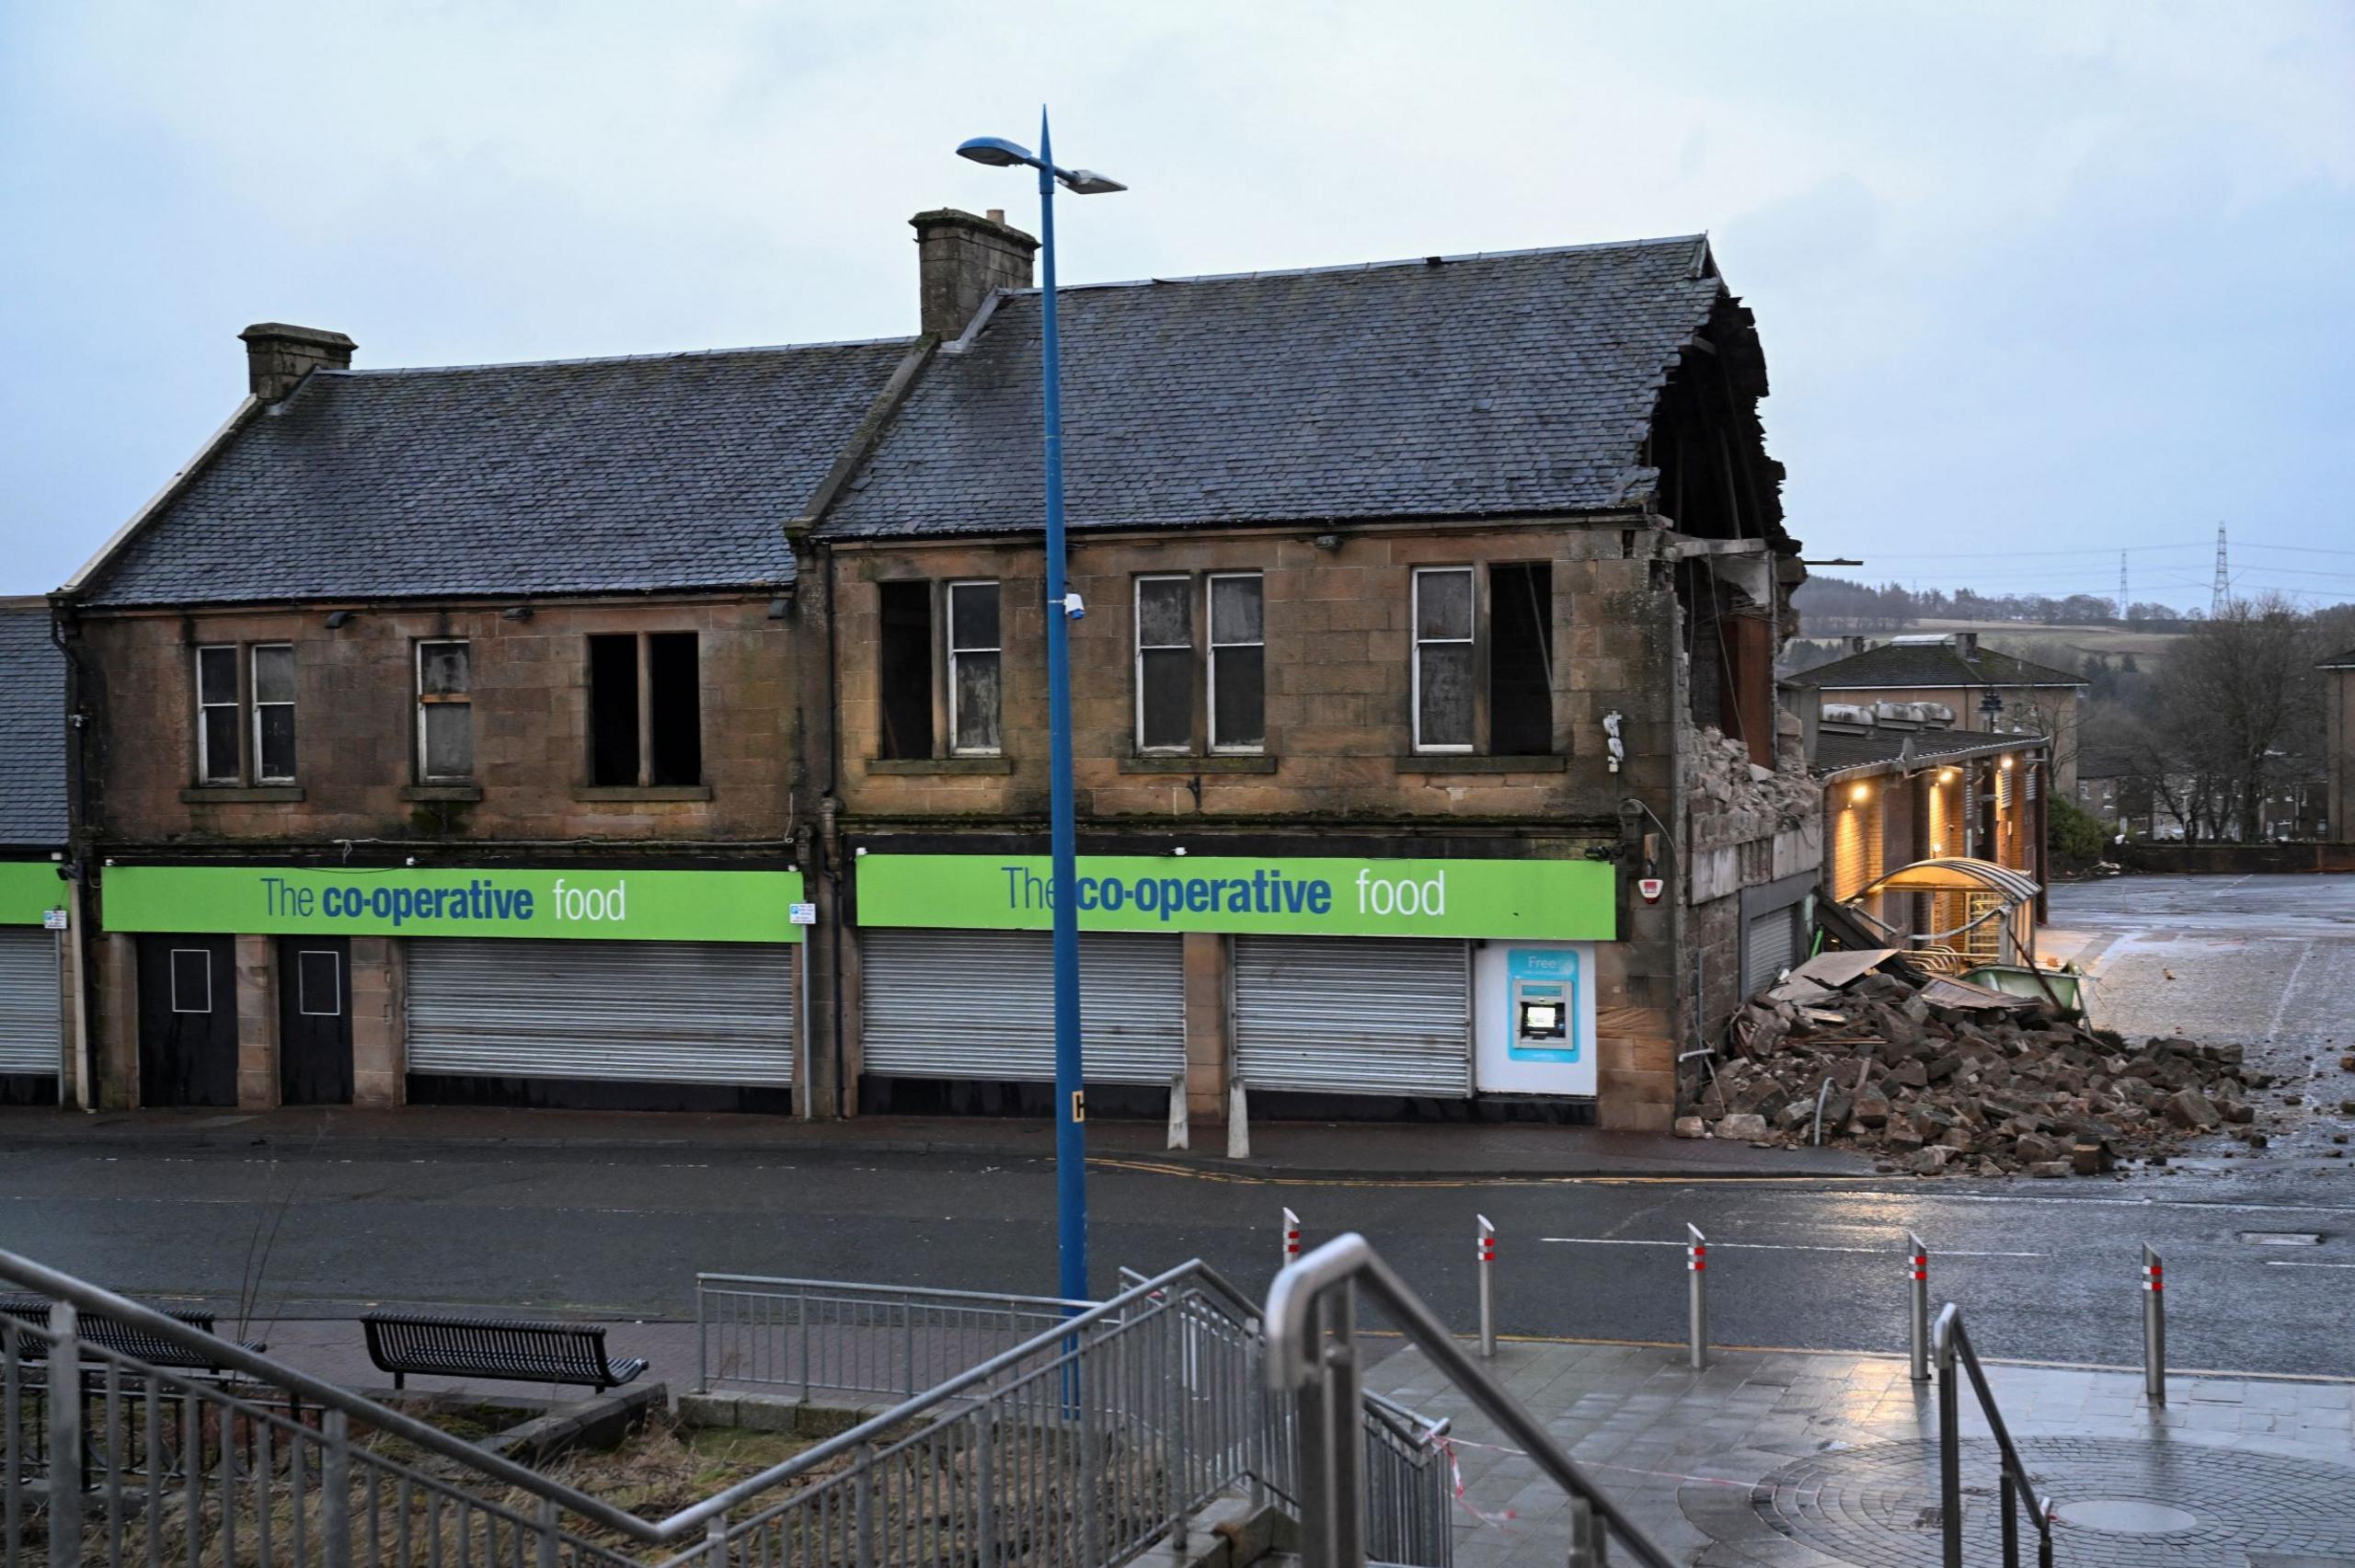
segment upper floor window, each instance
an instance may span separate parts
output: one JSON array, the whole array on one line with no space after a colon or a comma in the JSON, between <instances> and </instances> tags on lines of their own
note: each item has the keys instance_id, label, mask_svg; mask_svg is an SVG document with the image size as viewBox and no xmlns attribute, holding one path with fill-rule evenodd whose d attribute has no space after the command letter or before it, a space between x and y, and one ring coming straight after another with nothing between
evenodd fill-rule
<instances>
[{"instance_id":1,"label":"upper floor window","mask_svg":"<svg viewBox=\"0 0 2355 1568\"><path fill-rule=\"evenodd\" d=\"M1186 751L1194 745L1194 638L1191 612L1193 581L1189 576L1142 577L1135 580L1135 674L1138 748L1143 751Z\"/></svg>"},{"instance_id":2,"label":"upper floor window","mask_svg":"<svg viewBox=\"0 0 2355 1568\"><path fill-rule=\"evenodd\" d=\"M1202 579L1199 599L1195 577L1154 575L1134 579L1136 747L1144 753L1184 753L1201 746L1205 732L1197 725L1197 691L1204 692L1209 750L1249 754L1265 746L1262 580L1258 573L1218 573ZM1205 613L1198 624L1192 612L1199 602Z\"/></svg>"},{"instance_id":3,"label":"upper floor window","mask_svg":"<svg viewBox=\"0 0 2355 1568\"><path fill-rule=\"evenodd\" d=\"M418 775L425 782L468 780L475 773L471 714L470 644L462 640L419 642L416 647Z\"/></svg>"},{"instance_id":4,"label":"upper floor window","mask_svg":"<svg viewBox=\"0 0 2355 1568\"><path fill-rule=\"evenodd\" d=\"M243 782L239 740L241 703L239 695L238 648L234 645L215 645L195 649L198 706L197 773L201 784L235 784Z\"/></svg>"},{"instance_id":5,"label":"upper floor window","mask_svg":"<svg viewBox=\"0 0 2355 1568\"><path fill-rule=\"evenodd\" d=\"M251 662L255 773L258 782L267 784L292 784L295 778L295 700L293 651L291 644L258 645L250 649Z\"/></svg>"},{"instance_id":6,"label":"upper floor window","mask_svg":"<svg viewBox=\"0 0 2355 1568\"><path fill-rule=\"evenodd\" d=\"M948 639L949 727L953 751L961 754L998 754L1001 750L1002 659L999 583L993 581L959 581L948 584Z\"/></svg>"},{"instance_id":7,"label":"upper floor window","mask_svg":"<svg viewBox=\"0 0 2355 1568\"><path fill-rule=\"evenodd\" d=\"M1212 751L1254 752L1263 750L1265 739L1263 581L1259 574L1214 574L1208 579L1210 740Z\"/></svg>"},{"instance_id":8,"label":"upper floor window","mask_svg":"<svg viewBox=\"0 0 2355 1568\"><path fill-rule=\"evenodd\" d=\"M692 786L702 783L698 637L694 632L592 635L589 638L590 692L590 783L601 786Z\"/></svg>"},{"instance_id":9,"label":"upper floor window","mask_svg":"<svg viewBox=\"0 0 2355 1568\"><path fill-rule=\"evenodd\" d=\"M236 785L247 782L273 784L293 784L296 778L294 664L292 644L260 644L245 647L227 643L196 648L197 773L201 784Z\"/></svg>"},{"instance_id":10,"label":"upper floor window","mask_svg":"<svg viewBox=\"0 0 2355 1568\"><path fill-rule=\"evenodd\" d=\"M878 687L879 757L890 760L923 760L935 755L935 689L934 585L928 580L882 582L879 584Z\"/></svg>"},{"instance_id":11,"label":"upper floor window","mask_svg":"<svg viewBox=\"0 0 2355 1568\"><path fill-rule=\"evenodd\" d=\"M1545 755L1554 750L1553 623L1549 563L1497 564L1487 567L1485 617L1479 569L1469 566L1418 568L1413 575L1412 741L1417 752L1470 752L1479 749L1484 727L1488 752L1499 755Z\"/></svg>"}]
</instances>

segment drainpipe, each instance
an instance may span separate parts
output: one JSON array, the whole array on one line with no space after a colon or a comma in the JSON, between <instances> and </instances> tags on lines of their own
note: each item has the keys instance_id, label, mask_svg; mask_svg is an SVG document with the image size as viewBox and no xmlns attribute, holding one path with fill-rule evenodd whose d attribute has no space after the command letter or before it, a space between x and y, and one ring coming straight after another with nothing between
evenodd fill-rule
<instances>
[{"instance_id":1,"label":"drainpipe","mask_svg":"<svg viewBox=\"0 0 2355 1568\"><path fill-rule=\"evenodd\" d=\"M71 1029L74 1059L71 1088L62 1073L58 1095L61 1106L96 1110L98 1085L90 1020L94 990L89 969L86 920L94 902L87 878L97 862L87 802L86 745L88 719L83 702L86 675L81 651L67 632L74 613L70 601L52 598L50 637L67 663L66 719L68 732L66 799L68 809L66 877L70 884L68 944L73 953L75 992Z\"/></svg>"}]
</instances>

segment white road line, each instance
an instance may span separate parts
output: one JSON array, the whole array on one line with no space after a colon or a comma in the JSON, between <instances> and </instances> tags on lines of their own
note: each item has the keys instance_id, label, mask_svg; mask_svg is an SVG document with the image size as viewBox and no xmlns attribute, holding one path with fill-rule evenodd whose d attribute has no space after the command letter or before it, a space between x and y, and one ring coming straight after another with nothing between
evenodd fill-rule
<instances>
[{"instance_id":1,"label":"white road line","mask_svg":"<svg viewBox=\"0 0 2355 1568\"><path fill-rule=\"evenodd\" d=\"M1713 1250L1767 1250L1843 1253L1901 1258L1906 1255L1902 1248L1886 1247L1876 1248L1809 1244L1753 1243L1713 1241L1706 1244ZM1542 1242L1568 1244L1624 1245L1683 1248L1687 1242L1669 1240L1548 1237L1540 1238ZM1932 1250L1939 1257L1978 1257L2041 1258L2051 1255L2041 1252Z\"/></svg>"},{"instance_id":2,"label":"white road line","mask_svg":"<svg viewBox=\"0 0 2355 1568\"><path fill-rule=\"evenodd\" d=\"M2303 1268L2313 1268L2344 1270L2355 1269L2355 1264L2301 1262L2286 1260L2265 1260L2268 1266Z\"/></svg>"},{"instance_id":3,"label":"white road line","mask_svg":"<svg viewBox=\"0 0 2355 1568\"><path fill-rule=\"evenodd\" d=\"M2267 1034L2269 1038L2278 1037L2281 1023L2290 1003L2295 985L2316 944L2310 941L2303 947L2289 979L2284 982L2277 1006L2269 1024Z\"/></svg>"},{"instance_id":4,"label":"white road line","mask_svg":"<svg viewBox=\"0 0 2355 1568\"><path fill-rule=\"evenodd\" d=\"M2042 1197L2025 1195L1993 1194L1930 1193L1915 1190L1912 1193L1928 1202L2023 1204L2179 1209L2217 1212L2246 1212L2355 1213L2355 1207L2338 1205L2269 1203L2224 1203L2196 1200Z\"/></svg>"}]
</instances>

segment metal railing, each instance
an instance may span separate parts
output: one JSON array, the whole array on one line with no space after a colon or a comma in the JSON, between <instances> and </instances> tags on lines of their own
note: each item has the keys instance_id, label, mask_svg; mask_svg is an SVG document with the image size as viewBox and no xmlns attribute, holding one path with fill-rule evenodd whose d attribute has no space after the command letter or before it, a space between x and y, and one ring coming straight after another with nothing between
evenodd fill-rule
<instances>
[{"instance_id":1,"label":"metal railing","mask_svg":"<svg viewBox=\"0 0 2355 1568\"><path fill-rule=\"evenodd\" d=\"M1382 1520L1368 1506L1383 1502L1374 1479L1361 1462L1364 1446L1350 1439L1361 1402L1355 1337L1356 1298L1360 1288L1380 1304L1399 1330L1572 1500L1567 1568L1601 1568L1614 1536L1647 1568L1675 1568L1673 1563L1574 1462L1541 1424L1490 1378L1361 1235L1349 1233L1326 1243L1278 1276L1266 1306L1269 1389L1294 1402L1300 1468L1297 1498L1304 1568L1361 1568L1369 1561L1394 1562L1381 1538Z\"/></svg>"},{"instance_id":2,"label":"metal railing","mask_svg":"<svg viewBox=\"0 0 2355 1568\"><path fill-rule=\"evenodd\" d=\"M1937 1316L1932 1336L1938 1386L1938 1454L1941 1505L1942 1561L1945 1568L1962 1568L1964 1512L1960 1469L1960 1425L1962 1393L1958 1373L1966 1373L1998 1448L2000 1459L1999 1515L2004 1568L2019 1568L2018 1503L2024 1494L2031 1506L2031 1521L2039 1533L2039 1568L2052 1568L2054 1500L2040 1492L2012 1441L1964 1327L1959 1306L1948 1302Z\"/></svg>"},{"instance_id":3,"label":"metal railing","mask_svg":"<svg viewBox=\"0 0 2355 1568\"><path fill-rule=\"evenodd\" d=\"M708 1391L714 1382L792 1389L805 1399L821 1392L911 1397L1029 1339L1097 1303L1049 1298L702 1272L696 1276L697 1391Z\"/></svg>"},{"instance_id":4,"label":"metal railing","mask_svg":"<svg viewBox=\"0 0 2355 1568\"><path fill-rule=\"evenodd\" d=\"M1299 1433L1290 1405L1270 1394L1258 1308L1199 1261L1143 1281L721 1493L661 1519L645 1519L417 1420L58 1272L0 1252L0 1279L41 1293L55 1304L50 1326L0 1322L0 1564L321 1563L332 1568L429 1562L611 1568L656 1561L671 1568L755 1562L881 1568L1113 1568L1159 1539L1183 1550L1189 1514L1218 1494L1246 1488L1254 1501L1296 1508ZM1386 1561L1430 1568L1452 1564L1449 1471L1432 1424L1385 1402L1361 1404L1354 1445L1377 1510L1366 1533ZM85 1344L74 1331L78 1312L99 1313L203 1356L241 1384L166 1370Z\"/></svg>"}]
</instances>

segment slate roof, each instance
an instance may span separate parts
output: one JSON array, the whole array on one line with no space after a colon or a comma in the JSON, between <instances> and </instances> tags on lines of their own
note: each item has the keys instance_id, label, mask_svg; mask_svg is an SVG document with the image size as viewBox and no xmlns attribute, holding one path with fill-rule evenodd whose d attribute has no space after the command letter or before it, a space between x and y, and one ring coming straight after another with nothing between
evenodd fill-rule
<instances>
[{"instance_id":1,"label":"slate roof","mask_svg":"<svg viewBox=\"0 0 2355 1568\"><path fill-rule=\"evenodd\" d=\"M1993 753L2047 745L2047 738L2033 734L2003 734L1952 729L1912 732L1886 731L1860 735L1820 730L1812 771L1824 776L1889 766L1901 761L1906 740L1913 743L1913 761L1928 762L1983 753Z\"/></svg>"},{"instance_id":2,"label":"slate roof","mask_svg":"<svg viewBox=\"0 0 2355 1568\"><path fill-rule=\"evenodd\" d=\"M100 605L283 601L313 598L562 594L770 585L791 580L796 562L781 533L836 462L911 345L885 342L428 370L316 372L281 403L259 411L101 572L84 601Z\"/></svg>"},{"instance_id":3,"label":"slate roof","mask_svg":"<svg viewBox=\"0 0 2355 1568\"><path fill-rule=\"evenodd\" d=\"M1653 493L1658 473L1637 461L1657 395L1687 340L1727 302L1703 235L1304 271L1078 287L1060 295L1067 520L1074 529L1592 510L1636 505ZM1043 508L1040 437L1040 292L1005 293L962 350L938 354L820 529L832 537L871 537L1038 529Z\"/></svg>"},{"instance_id":4,"label":"slate roof","mask_svg":"<svg viewBox=\"0 0 2355 1568\"><path fill-rule=\"evenodd\" d=\"M2323 661L2317 668L2326 670L2338 669L2355 668L2355 648Z\"/></svg>"},{"instance_id":5,"label":"slate roof","mask_svg":"<svg viewBox=\"0 0 2355 1568\"><path fill-rule=\"evenodd\" d=\"M0 843L29 847L63 846L67 835L65 737L65 669L63 658L50 638L51 612L46 601L0 603Z\"/></svg>"},{"instance_id":6,"label":"slate roof","mask_svg":"<svg viewBox=\"0 0 2355 1568\"><path fill-rule=\"evenodd\" d=\"M2014 657L1982 646L1972 659L1966 660L1958 646L1944 644L1885 645L1788 676L1791 684L1820 689L1854 689L1936 687L2084 686L2089 683L2082 677Z\"/></svg>"}]
</instances>

